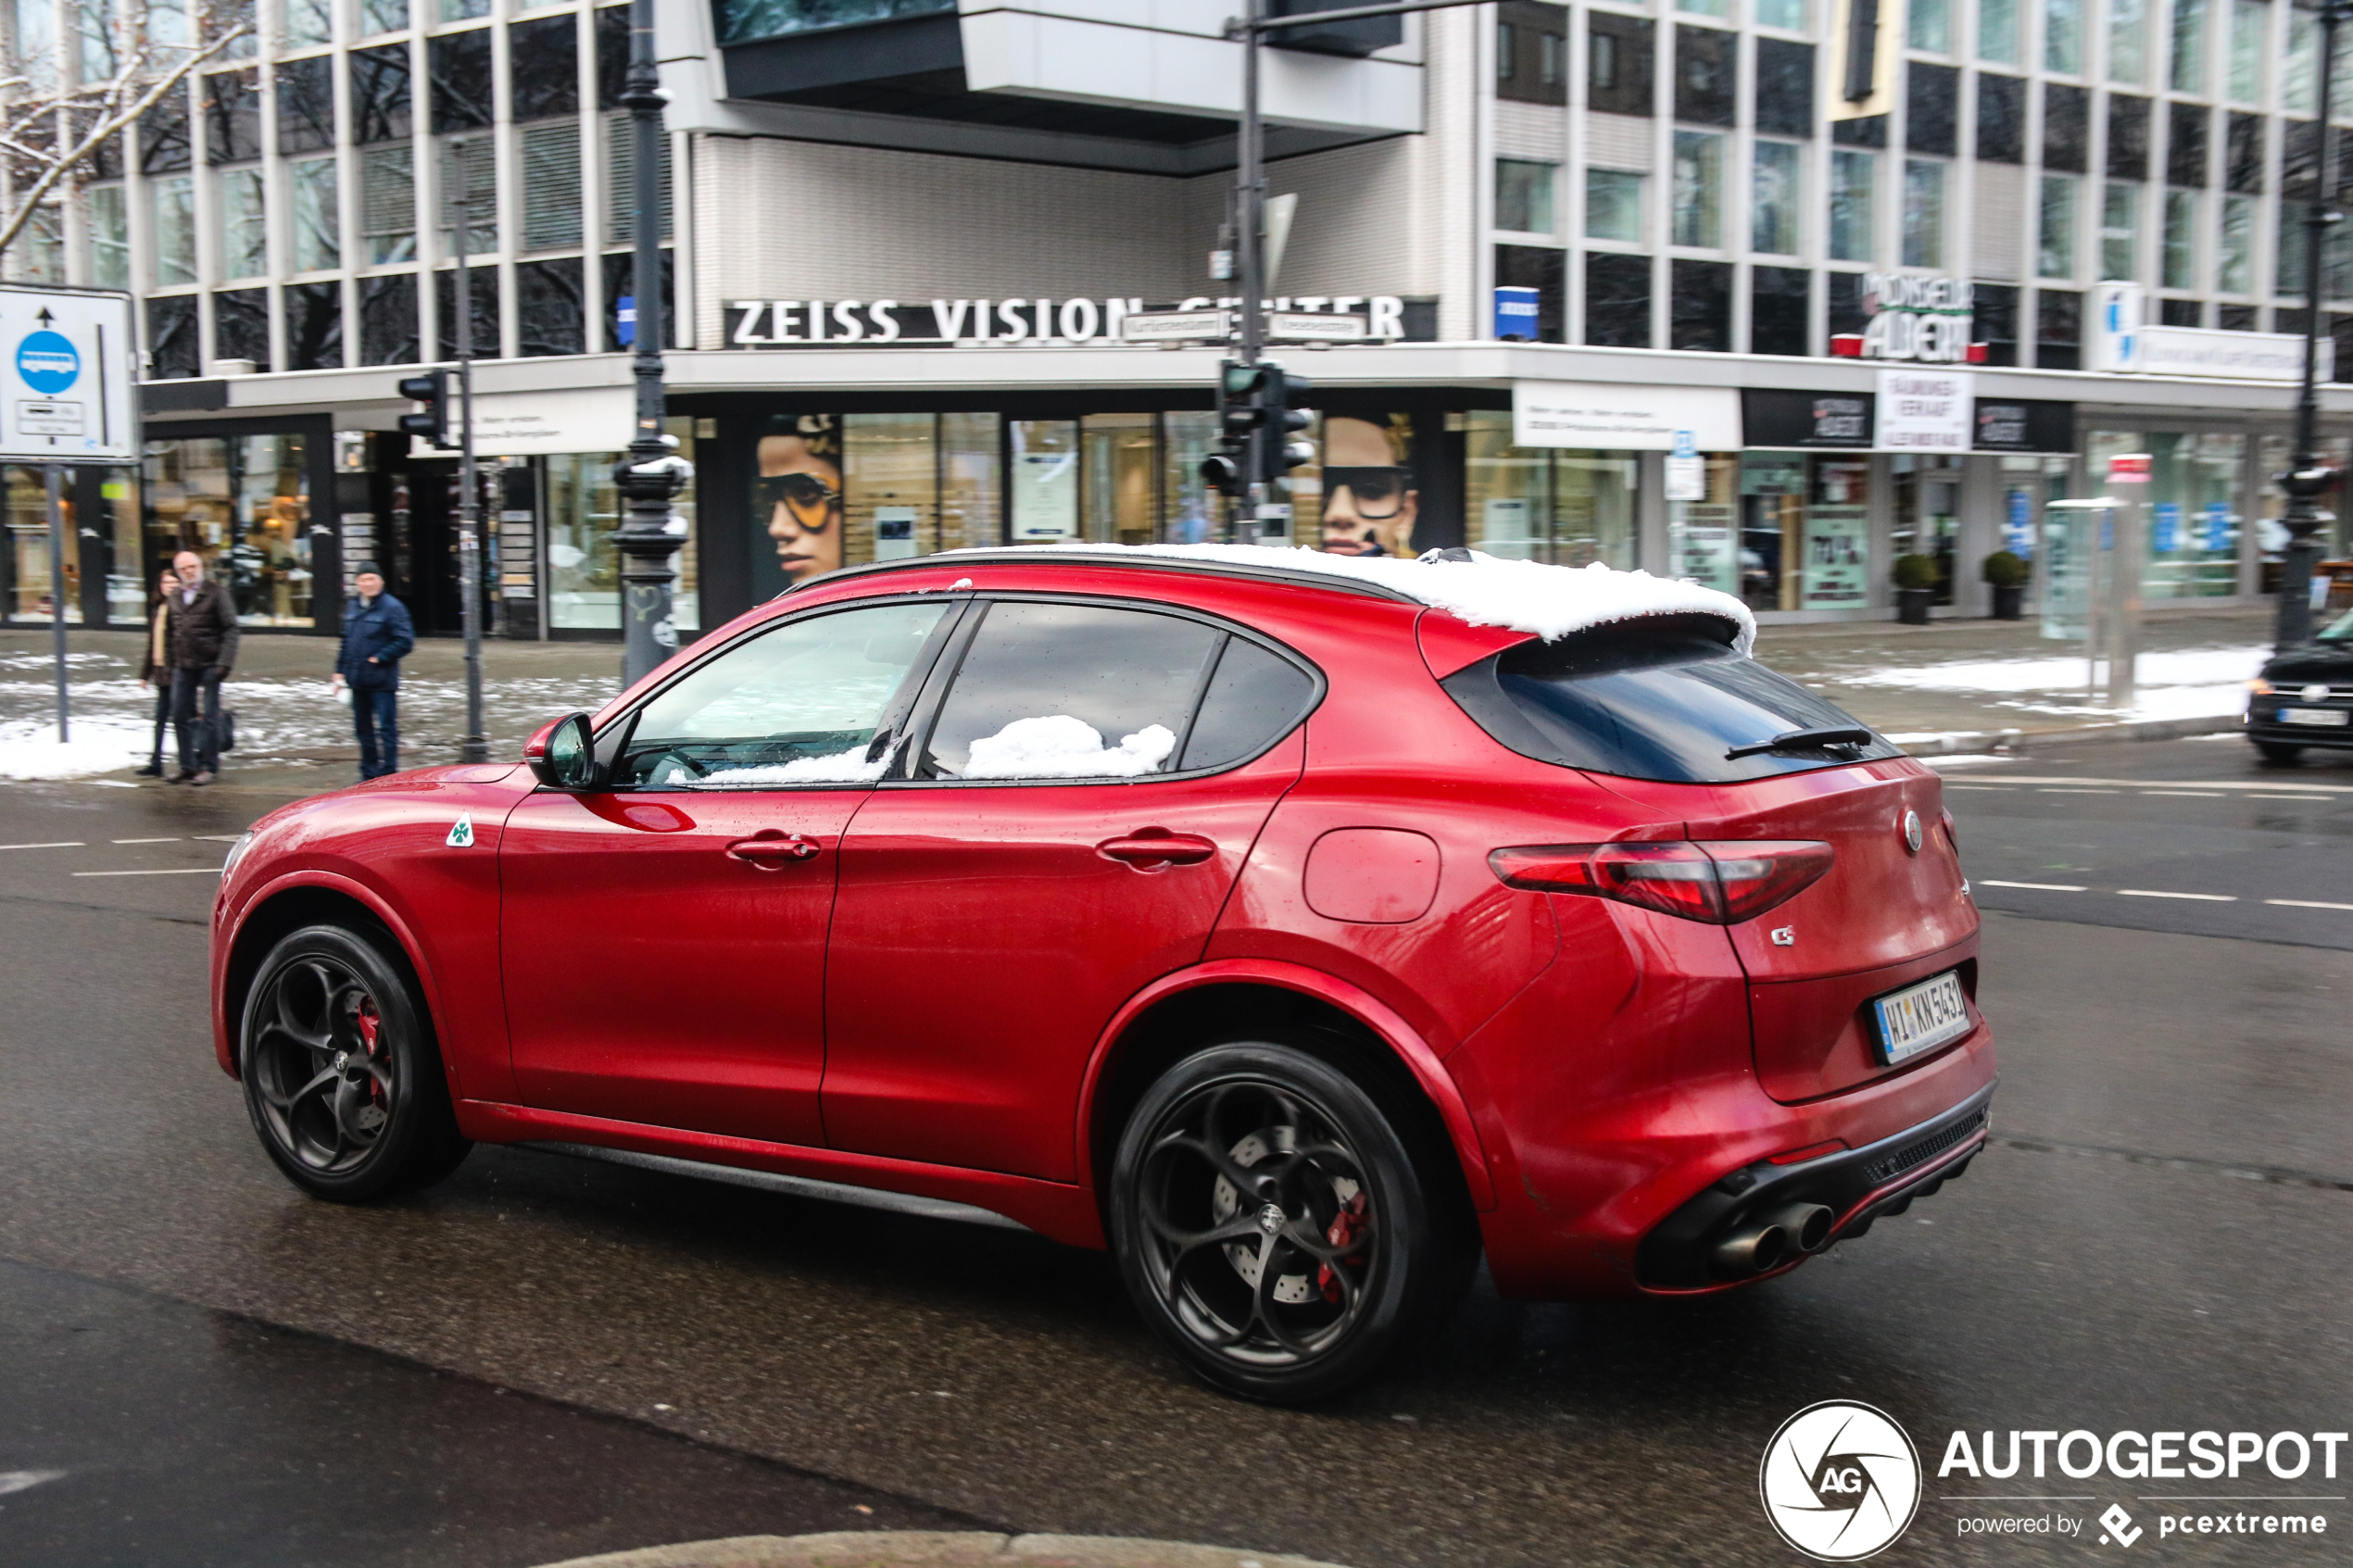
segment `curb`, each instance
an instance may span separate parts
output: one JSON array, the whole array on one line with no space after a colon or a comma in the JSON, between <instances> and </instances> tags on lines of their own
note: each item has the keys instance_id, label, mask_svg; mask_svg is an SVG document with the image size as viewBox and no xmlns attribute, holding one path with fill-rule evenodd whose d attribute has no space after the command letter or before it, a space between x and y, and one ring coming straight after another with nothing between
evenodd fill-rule
<instances>
[{"instance_id":1,"label":"curb","mask_svg":"<svg viewBox=\"0 0 2353 1568\"><path fill-rule=\"evenodd\" d=\"M2161 721L2129 721L2048 730L1957 731L1926 735L1912 735L1895 743L1914 757L2001 753L2063 746L2124 741L2158 741L2239 732L2244 728L2243 715Z\"/></svg>"},{"instance_id":2,"label":"curb","mask_svg":"<svg viewBox=\"0 0 2353 1568\"><path fill-rule=\"evenodd\" d=\"M953 1532L849 1531L791 1537L754 1536L664 1546L564 1561L544 1568L1336 1568L1303 1558L1129 1537Z\"/></svg>"}]
</instances>

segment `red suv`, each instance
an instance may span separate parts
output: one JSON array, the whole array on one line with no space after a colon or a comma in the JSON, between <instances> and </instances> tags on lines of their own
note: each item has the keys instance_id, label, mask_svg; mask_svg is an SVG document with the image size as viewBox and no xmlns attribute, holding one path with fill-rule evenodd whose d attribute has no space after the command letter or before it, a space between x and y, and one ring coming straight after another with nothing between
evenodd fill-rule
<instances>
[{"instance_id":1,"label":"red suv","mask_svg":"<svg viewBox=\"0 0 2353 1568\"><path fill-rule=\"evenodd\" d=\"M1504 1294L1551 1298L1715 1291L1782 1272L1957 1176L1984 1141L1994 1052L1975 1004L1978 922L1933 773L1747 653L1752 619L1729 596L1631 574L1468 558L1370 562L1239 547L967 551L831 573L709 635L606 708L543 730L521 764L429 767L295 804L262 820L231 858L211 927L215 1042L271 1159L310 1194L357 1202L438 1180L478 1141L520 1143L834 1198L1021 1227L1114 1254L1140 1311L1193 1370L1235 1393L1306 1399L1342 1388L1447 1310L1482 1253Z\"/></svg>"}]
</instances>

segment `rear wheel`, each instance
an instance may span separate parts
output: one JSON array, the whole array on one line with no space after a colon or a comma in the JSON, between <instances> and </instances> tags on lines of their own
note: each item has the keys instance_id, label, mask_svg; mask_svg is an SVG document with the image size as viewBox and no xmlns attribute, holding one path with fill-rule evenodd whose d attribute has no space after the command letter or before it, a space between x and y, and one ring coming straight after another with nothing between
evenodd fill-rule
<instances>
[{"instance_id":1,"label":"rear wheel","mask_svg":"<svg viewBox=\"0 0 2353 1568\"><path fill-rule=\"evenodd\" d=\"M264 960L248 997L241 1032L242 1073L249 1113L268 1154L294 1183L319 1198L357 1203L431 1185L452 1171L471 1148L458 1128L427 1015L407 970L378 935L334 923L299 929L281 941Z\"/></svg>"},{"instance_id":2,"label":"rear wheel","mask_svg":"<svg viewBox=\"0 0 2353 1568\"><path fill-rule=\"evenodd\" d=\"M2253 744L2265 762L2277 765L2288 765L2298 761L2305 749L2304 746L2278 742L2258 741Z\"/></svg>"},{"instance_id":3,"label":"rear wheel","mask_svg":"<svg viewBox=\"0 0 2353 1568\"><path fill-rule=\"evenodd\" d=\"M1145 1095L1127 1123L1114 1163L1111 1212L1114 1248L1128 1289L1146 1319L1196 1374L1231 1393L1277 1403L1327 1398L1355 1384L1455 1301L1477 1258L1475 1223L1457 1201L1438 1151L1415 1149L1408 1110L1314 1052L1286 1043L1239 1042L1209 1047L1173 1066Z\"/></svg>"}]
</instances>

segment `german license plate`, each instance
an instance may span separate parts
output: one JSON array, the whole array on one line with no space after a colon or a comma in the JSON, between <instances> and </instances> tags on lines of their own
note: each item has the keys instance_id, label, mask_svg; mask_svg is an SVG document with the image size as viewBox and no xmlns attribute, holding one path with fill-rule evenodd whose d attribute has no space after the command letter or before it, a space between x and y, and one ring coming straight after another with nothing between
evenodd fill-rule
<instances>
[{"instance_id":1,"label":"german license plate","mask_svg":"<svg viewBox=\"0 0 2353 1568\"><path fill-rule=\"evenodd\" d=\"M1972 1027L1965 997L1957 972L1948 972L1872 1001L1882 1062L1893 1065L1966 1035Z\"/></svg>"},{"instance_id":2,"label":"german license plate","mask_svg":"<svg viewBox=\"0 0 2353 1568\"><path fill-rule=\"evenodd\" d=\"M2279 718L2283 723L2314 726L2345 726L2353 717L2353 710L2309 708L2290 708L2280 709Z\"/></svg>"}]
</instances>

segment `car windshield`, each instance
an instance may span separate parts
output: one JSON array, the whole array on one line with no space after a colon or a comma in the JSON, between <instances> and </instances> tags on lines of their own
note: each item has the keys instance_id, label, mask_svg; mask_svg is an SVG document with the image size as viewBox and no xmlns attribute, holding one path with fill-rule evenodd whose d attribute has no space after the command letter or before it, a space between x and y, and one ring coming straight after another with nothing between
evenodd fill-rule
<instances>
[{"instance_id":1,"label":"car windshield","mask_svg":"<svg viewBox=\"0 0 2353 1568\"><path fill-rule=\"evenodd\" d=\"M1670 616L1609 625L1547 643L1533 640L1516 645L1446 679L1444 688L1499 743L1527 757L1604 774L1672 782L1729 783L1899 756L1901 750L1874 734L1859 745L1794 744L1785 749L1729 755L1803 731L1858 729L1858 721L1795 683L1729 646L1724 623L1707 616Z\"/></svg>"},{"instance_id":2,"label":"car windshield","mask_svg":"<svg viewBox=\"0 0 2353 1568\"><path fill-rule=\"evenodd\" d=\"M2317 634L2318 640L2329 642L2353 642L2353 611L2349 611Z\"/></svg>"}]
</instances>

